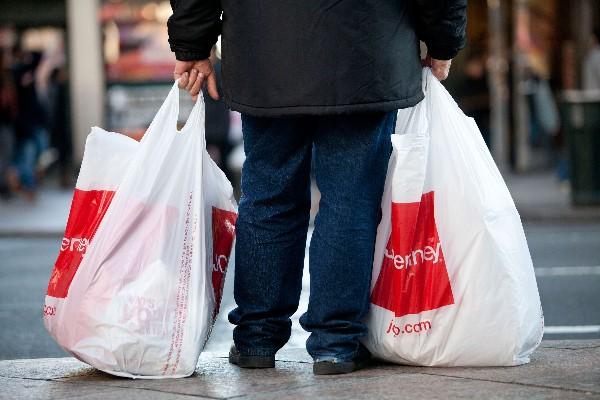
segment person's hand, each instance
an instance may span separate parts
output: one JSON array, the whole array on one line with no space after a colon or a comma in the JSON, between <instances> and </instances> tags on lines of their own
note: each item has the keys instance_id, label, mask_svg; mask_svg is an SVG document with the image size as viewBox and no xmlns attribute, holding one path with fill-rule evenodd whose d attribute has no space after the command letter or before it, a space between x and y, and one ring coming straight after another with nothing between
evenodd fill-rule
<instances>
[{"instance_id":1,"label":"person's hand","mask_svg":"<svg viewBox=\"0 0 600 400\"><path fill-rule=\"evenodd\" d=\"M199 93L203 86L207 84L207 89L210 96L215 100L219 100L219 95L217 89L216 75L209 59L203 59L205 60L191 61L176 61L175 67L173 75L175 79L180 79L178 87L188 91L192 96L193 100L196 100Z\"/></svg>"},{"instance_id":2,"label":"person's hand","mask_svg":"<svg viewBox=\"0 0 600 400\"><path fill-rule=\"evenodd\" d=\"M432 58L428 55L427 55L424 61L424 66L427 66L431 68L433 74L438 80L443 81L448 77L452 60L439 60Z\"/></svg>"}]
</instances>

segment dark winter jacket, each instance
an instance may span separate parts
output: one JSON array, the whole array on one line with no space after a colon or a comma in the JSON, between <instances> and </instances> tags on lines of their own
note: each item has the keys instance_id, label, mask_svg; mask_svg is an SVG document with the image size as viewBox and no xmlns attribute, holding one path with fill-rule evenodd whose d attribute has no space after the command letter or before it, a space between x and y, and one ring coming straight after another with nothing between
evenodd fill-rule
<instances>
[{"instance_id":1,"label":"dark winter jacket","mask_svg":"<svg viewBox=\"0 0 600 400\"><path fill-rule=\"evenodd\" d=\"M387 111L412 106L422 100L419 38L426 43L431 57L439 59L452 59L465 42L466 0L170 0L174 13L168 21L169 43L178 60L197 60L207 58L218 36L222 33L222 69L224 98L232 109L258 116L272 116L310 114L331 114L368 111Z\"/></svg>"}]
</instances>

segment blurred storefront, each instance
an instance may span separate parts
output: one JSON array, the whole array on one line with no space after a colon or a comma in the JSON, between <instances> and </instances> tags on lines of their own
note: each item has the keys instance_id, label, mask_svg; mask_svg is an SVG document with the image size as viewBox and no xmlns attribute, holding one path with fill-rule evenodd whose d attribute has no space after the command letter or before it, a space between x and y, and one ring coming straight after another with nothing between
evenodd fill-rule
<instances>
[{"instance_id":1,"label":"blurred storefront","mask_svg":"<svg viewBox=\"0 0 600 400\"><path fill-rule=\"evenodd\" d=\"M582 64L588 50L590 36L595 24L600 24L600 2L593 0L469 0L468 47L456 58L448 86L466 112L475 117L500 167L519 172L551 167L559 163L565 140L561 127L558 100L563 89L580 89ZM172 82L173 55L168 49L166 22L171 12L169 1L162 0L21 0L17 2L1 0L0 26L8 27L19 36L27 37L28 46L46 46L53 41L66 41L68 45L63 47L67 59L71 106L71 123L74 140L75 161L81 158L85 138L91 125L99 125L138 137L148 124ZM0 37L4 42L10 34L3 33ZM191 104L184 102L183 115Z\"/></svg>"},{"instance_id":2,"label":"blurred storefront","mask_svg":"<svg viewBox=\"0 0 600 400\"><path fill-rule=\"evenodd\" d=\"M18 43L29 51L35 51L69 68L67 75L70 91L70 117L68 135L72 132L74 159L81 160L85 139L91 125L98 125L136 137L140 136L148 125L172 83L172 72L175 59L168 47L166 22L171 13L169 1L133 0L47 0L42 2L34 0L22 0L18 2L0 1L0 42L6 54L10 54ZM191 101L183 99L182 116L191 108Z\"/></svg>"},{"instance_id":3,"label":"blurred storefront","mask_svg":"<svg viewBox=\"0 0 600 400\"><path fill-rule=\"evenodd\" d=\"M0 1L0 89L2 100L0 115L0 193L5 196L18 186L23 189L29 199L33 198L39 178L34 177L43 173L49 165L57 166L61 184L70 185L73 167L72 157L73 151L70 118L68 73L66 4L64 0L48 0L43 2L23 0L22 1Z\"/></svg>"},{"instance_id":4,"label":"blurred storefront","mask_svg":"<svg viewBox=\"0 0 600 400\"><path fill-rule=\"evenodd\" d=\"M98 5L96 0L21 0L17 1L4 0L0 2L0 29L5 63L14 62L15 50L40 53L43 64L50 60L53 65L62 67L63 71L58 75L62 81L66 94L62 95L66 117L63 126L64 135L60 143L67 143L69 151L76 164L81 159L85 137L91 124L102 124L104 111L104 75L101 60L98 23ZM47 113L51 118L56 116L52 109ZM39 83L36 75L36 84L39 90Z\"/></svg>"},{"instance_id":5,"label":"blurred storefront","mask_svg":"<svg viewBox=\"0 0 600 400\"><path fill-rule=\"evenodd\" d=\"M559 101L564 90L581 88L583 62L589 50L593 29L600 25L600 3L592 0L573 0L568 2L555 0L469 0L468 45L455 62L449 87L458 99L466 98L462 105L467 113L488 113L489 120L482 119L483 131L490 135L487 139L496 160L503 168L521 172L552 167L563 163L564 146L565 140L559 113ZM479 95L471 93L479 88ZM473 103L478 106L472 111Z\"/></svg>"},{"instance_id":6,"label":"blurred storefront","mask_svg":"<svg viewBox=\"0 0 600 400\"><path fill-rule=\"evenodd\" d=\"M164 1L141 0L124 2L103 0L100 5L100 18L103 35L103 49L107 90L107 128L136 137L141 136L148 125L172 84L172 75L175 59L169 48L166 22L171 13L170 2ZM182 114L186 114L192 106L188 97L182 97Z\"/></svg>"}]
</instances>

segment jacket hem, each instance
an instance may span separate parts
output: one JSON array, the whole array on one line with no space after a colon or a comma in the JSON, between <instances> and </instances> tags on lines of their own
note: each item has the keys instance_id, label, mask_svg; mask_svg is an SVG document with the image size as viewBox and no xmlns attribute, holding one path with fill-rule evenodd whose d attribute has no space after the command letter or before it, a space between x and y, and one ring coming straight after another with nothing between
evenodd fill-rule
<instances>
[{"instance_id":1,"label":"jacket hem","mask_svg":"<svg viewBox=\"0 0 600 400\"><path fill-rule=\"evenodd\" d=\"M406 98L394 100L386 101L352 104L336 105L309 105L287 106L265 107L255 106L239 103L225 96L225 101L229 108L235 111L246 114L259 117L277 117L307 115L320 115L343 114L370 112L386 112L403 108L413 107L421 101L424 97L423 91L419 91L416 95Z\"/></svg>"},{"instance_id":2,"label":"jacket hem","mask_svg":"<svg viewBox=\"0 0 600 400\"><path fill-rule=\"evenodd\" d=\"M205 49L200 51L176 51L178 50L173 51L175 54L176 60L181 61L195 61L204 60L210 57L210 49L207 50Z\"/></svg>"}]
</instances>

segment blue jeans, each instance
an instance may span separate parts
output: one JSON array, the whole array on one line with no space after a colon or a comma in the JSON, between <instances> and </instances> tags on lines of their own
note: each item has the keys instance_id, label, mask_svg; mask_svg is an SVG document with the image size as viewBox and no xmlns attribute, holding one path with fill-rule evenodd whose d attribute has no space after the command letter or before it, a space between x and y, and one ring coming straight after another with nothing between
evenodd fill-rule
<instances>
[{"instance_id":1,"label":"blue jeans","mask_svg":"<svg viewBox=\"0 0 600 400\"><path fill-rule=\"evenodd\" d=\"M391 148L391 135L395 128L396 112L273 118L242 116L244 144L246 159L242 172L242 194L237 222L234 295L237 306L229 315L230 322L236 325L233 336L236 347L244 355L274 355L288 340L291 333L291 315L298 309L311 201L310 192L310 171L312 166L321 197L309 251L310 293L308 310L300 319L301 326L311 333L306 345L309 353L314 359L350 360L359 350L359 339L367 333L363 320L369 308L370 284L376 231L380 216L380 206Z\"/></svg>"},{"instance_id":2,"label":"blue jeans","mask_svg":"<svg viewBox=\"0 0 600 400\"><path fill-rule=\"evenodd\" d=\"M19 140L16 146L14 158L14 167L18 172L21 184L25 188L29 190L35 190L37 186L36 177L36 165L41 154L48 148L49 144L48 133L42 126L35 126L31 128L31 133L29 137Z\"/></svg>"}]
</instances>

